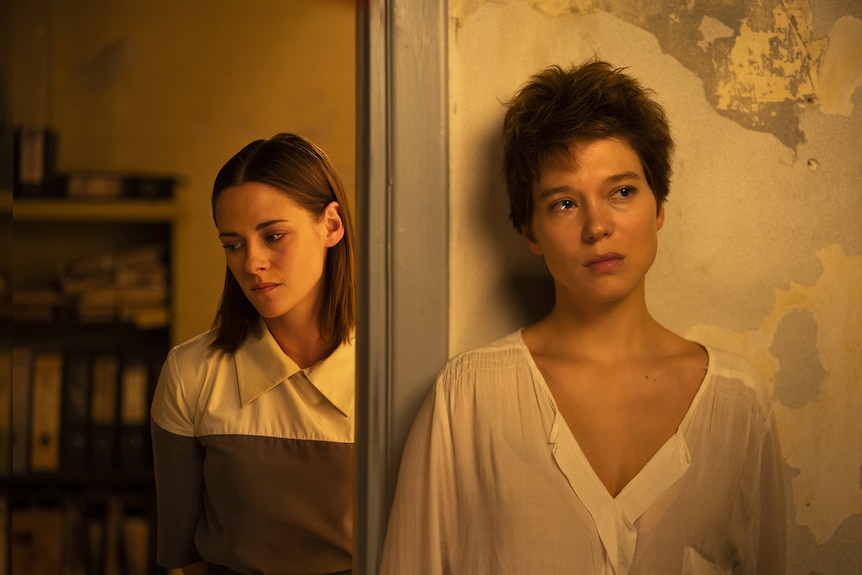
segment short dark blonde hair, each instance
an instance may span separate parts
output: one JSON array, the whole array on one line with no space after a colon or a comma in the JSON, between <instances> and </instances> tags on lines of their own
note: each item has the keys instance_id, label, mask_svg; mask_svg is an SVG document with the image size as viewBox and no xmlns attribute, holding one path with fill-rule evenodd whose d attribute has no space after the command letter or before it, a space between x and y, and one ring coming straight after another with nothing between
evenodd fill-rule
<instances>
[{"instance_id":1,"label":"short dark blonde hair","mask_svg":"<svg viewBox=\"0 0 862 575\"><path fill-rule=\"evenodd\" d=\"M510 220L518 231L531 235L533 208L532 192L544 162L553 155L568 153L573 144L611 137L619 138L629 144L639 157L647 180L660 207L666 200L670 186L674 145L666 115L661 105L652 99L653 92L645 88L635 79L604 61L593 59L583 64L564 69L559 66L551 66L532 76L508 103L503 128L504 170L510 206Z\"/></svg>"},{"instance_id":2,"label":"short dark blonde hair","mask_svg":"<svg viewBox=\"0 0 862 575\"><path fill-rule=\"evenodd\" d=\"M356 303L355 234L343 185L328 156L317 146L307 139L294 134L281 133L267 140L257 140L244 147L223 166L215 179L211 200L214 220L216 200L224 190L249 182L262 183L278 189L315 216L322 217L327 206L332 202L337 202L344 229L344 237L327 251L324 275L324 300L318 319L318 326L322 339L333 346L348 341L355 327ZM226 269L223 292L213 325L215 336L212 347L232 352L242 344L250 328L260 315L248 300L230 270Z\"/></svg>"}]
</instances>

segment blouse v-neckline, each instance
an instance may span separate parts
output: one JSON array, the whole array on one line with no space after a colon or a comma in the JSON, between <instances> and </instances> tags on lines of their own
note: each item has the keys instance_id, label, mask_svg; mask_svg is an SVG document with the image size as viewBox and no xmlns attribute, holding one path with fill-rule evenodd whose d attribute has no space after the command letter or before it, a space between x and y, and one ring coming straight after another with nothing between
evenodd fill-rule
<instances>
[{"instance_id":1,"label":"blouse v-neckline","mask_svg":"<svg viewBox=\"0 0 862 575\"><path fill-rule=\"evenodd\" d=\"M554 459L572 489L591 515L614 573L620 575L628 572L637 542L636 521L662 494L684 476L691 464L691 456L684 436L712 372L713 359L709 349L704 346L709 356L706 373L677 430L656 452L616 496L612 496L595 471L561 413L552 394L519 331L519 341L537 380L552 406L554 415L548 439Z\"/></svg>"}]
</instances>

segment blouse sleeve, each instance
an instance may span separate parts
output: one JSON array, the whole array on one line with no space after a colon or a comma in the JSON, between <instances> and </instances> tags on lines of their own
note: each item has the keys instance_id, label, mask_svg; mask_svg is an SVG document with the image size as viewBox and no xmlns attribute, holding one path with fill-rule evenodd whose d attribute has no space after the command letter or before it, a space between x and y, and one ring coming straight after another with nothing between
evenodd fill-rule
<instances>
[{"instance_id":1,"label":"blouse sleeve","mask_svg":"<svg viewBox=\"0 0 862 575\"><path fill-rule=\"evenodd\" d=\"M783 462L774 415L770 413L761 451L759 528L757 551L757 574L782 575L786 572L786 509L783 473Z\"/></svg>"},{"instance_id":2,"label":"blouse sleeve","mask_svg":"<svg viewBox=\"0 0 862 575\"><path fill-rule=\"evenodd\" d=\"M418 575L440 575L456 572L459 536L458 532L459 502L455 476L453 443L446 394L439 380L423 403L409 433L402 456L397 486L384 546L381 575L400 575L406 573Z\"/></svg>"},{"instance_id":3,"label":"blouse sleeve","mask_svg":"<svg viewBox=\"0 0 862 575\"><path fill-rule=\"evenodd\" d=\"M202 511L203 493L203 448L195 436L193 421L185 402L180 378L178 374L176 353L173 349L164 364L155 391L151 412L151 428L157 501L157 562L165 568L179 568L201 560L194 543L195 530Z\"/></svg>"}]
</instances>

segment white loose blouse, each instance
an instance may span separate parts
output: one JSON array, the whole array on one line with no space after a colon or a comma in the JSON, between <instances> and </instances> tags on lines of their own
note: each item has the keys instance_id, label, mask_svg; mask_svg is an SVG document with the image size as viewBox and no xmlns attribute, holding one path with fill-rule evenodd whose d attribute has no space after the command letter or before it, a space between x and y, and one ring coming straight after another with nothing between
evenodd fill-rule
<instances>
[{"instance_id":1,"label":"white loose blouse","mask_svg":"<svg viewBox=\"0 0 862 575\"><path fill-rule=\"evenodd\" d=\"M732 353L708 347L708 371L677 431L615 498L611 496L592 468L555 404L553 397L522 338L520 330L492 344L462 354L448 361L417 415L403 452L396 494L387 531L381 573L385 575L420 574L514 575L519 574L784 574L785 532L782 462L773 413L764 383L750 364Z\"/></svg>"}]
</instances>

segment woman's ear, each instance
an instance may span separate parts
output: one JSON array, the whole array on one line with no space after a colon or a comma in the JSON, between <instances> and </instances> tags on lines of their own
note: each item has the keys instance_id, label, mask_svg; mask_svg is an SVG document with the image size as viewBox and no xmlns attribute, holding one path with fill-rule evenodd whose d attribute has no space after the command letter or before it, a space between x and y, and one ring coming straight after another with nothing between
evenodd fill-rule
<instances>
[{"instance_id":1,"label":"woman's ear","mask_svg":"<svg viewBox=\"0 0 862 575\"><path fill-rule=\"evenodd\" d=\"M659 207L658 210L656 228L657 231L661 229L663 225L665 217L665 206L663 202Z\"/></svg>"},{"instance_id":2,"label":"woman's ear","mask_svg":"<svg viewBox=\"0 0 862 575\"><path fill-rule=\"evenodd\" d=\"M344 235L344 225L341 216L339 204L333 201L328 204L325 209L323 214L325 229L325 247L329 248L334 246L340 242Z\"/></svg>"}]
</instances>

